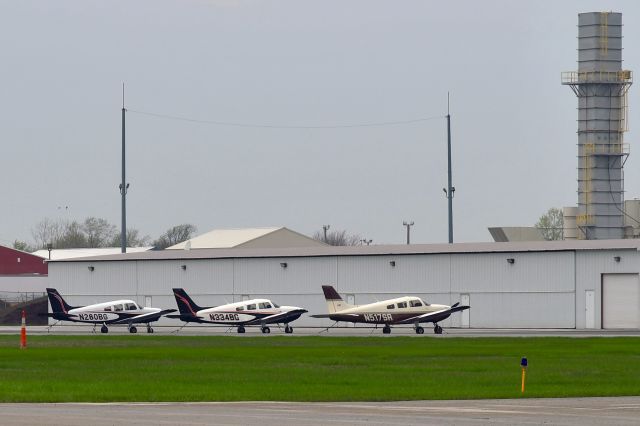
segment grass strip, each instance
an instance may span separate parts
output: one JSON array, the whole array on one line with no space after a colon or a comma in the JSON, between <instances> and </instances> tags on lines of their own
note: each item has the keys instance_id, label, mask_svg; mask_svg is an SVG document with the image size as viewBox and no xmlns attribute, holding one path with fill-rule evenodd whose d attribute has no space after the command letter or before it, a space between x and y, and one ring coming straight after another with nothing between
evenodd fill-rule
<instances>
[{"instance_id":1,"label":"grass strip","mask_svg":"<svg viewBox=\"0 0 640 426\"><path fill-rule=\"evenodd\" d=\"M0 402L105 402L128 401L373 401L448 399L505 398L522 397L520 390L520 357L527 356L529 360L526 397L572 397L640 395L640 339L632 337L602 338L572 338L550 337L518 338L357 337L239 336L91 336L30 336L28 350L18 350L18 336L0 336Z\"/></svg>"}]
</instances>

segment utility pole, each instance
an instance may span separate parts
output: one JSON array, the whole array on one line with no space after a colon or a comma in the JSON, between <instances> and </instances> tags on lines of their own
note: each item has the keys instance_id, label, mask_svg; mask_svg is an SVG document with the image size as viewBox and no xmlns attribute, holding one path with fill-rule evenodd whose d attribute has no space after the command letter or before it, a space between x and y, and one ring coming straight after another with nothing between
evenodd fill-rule
<instances>
[{"instance_id":1,"label":"utility pole","mask_svg":"<svg viewBox=\"0 0 640 426\"><path fill-rule=\"evenodd\" d=\"M414 224L414 222L412 220L411 222L403 221L403 227L404 225L407 229L406 230L406 244L409 245L410 243L410 229Z\"/></svg>"},{"instance_id":2,"label":"utility pole","mask_svg":"<svg viewBox=\"0 0 640 426\"><path fill-rule=\"evenodd\" d=\"M126 237L126 196L129 185L126 181L125 168L125 115L126 111L125 107L124 88L124 82L123 85L122 99L123 101L122 108L122 181L119 187L121 195L122 220L121 231L121 252L126 254L126 248L127 244Z\"/></svg>"},{"instance_id":3,"label":"utility pole","mask_svg":"<svg viewBox=\"0 0 640 426\"><path fill-rule=\"evenodd\" d=\"M447 139L448 161L448 187L443 189L448 200L448 241L450 244L453 243L453 198L455 190L455 187L452 186L452 173L451 138L450 113L449 112L449 92L447 98Z\"/></svg>"},{"instance_id":4,"label":"utility pole","mask_svg":"<svg viewBox=\"0 0 640 426\"><path fill-rule=\"evenodd\" d=\"M330 225L322 225L322 226L324 233L324 242L327 243L327 232L329 228L330 230Z\"/></svg>"}]
</instances>

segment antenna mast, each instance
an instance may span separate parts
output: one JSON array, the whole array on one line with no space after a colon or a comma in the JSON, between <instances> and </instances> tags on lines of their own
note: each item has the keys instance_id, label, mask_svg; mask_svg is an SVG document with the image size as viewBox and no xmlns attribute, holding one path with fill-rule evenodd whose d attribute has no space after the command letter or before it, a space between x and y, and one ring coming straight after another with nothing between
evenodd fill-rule
<instances>
[{"instance_id":1,"label":"antenna mast","mask_svg":"<svg viewBox=\"0 0 640 426\"><path fill-rule=\"evenodd\" d=\"M443 189L448 200L448 241L450 244L453 243L453 198L455 190L455 187L452 186L452 166L451 143L451 128L450 123L449 100L449 91L447 94L447 138L448 160L448 185L447 189Z\"/></svg>"},{"instance_id":2,"label":"antenna mast","mask_svg":"<svg viewBox=\"0 0 640 426\"><path fill-rule=\"evenodd\" d=\"M119 186L121 197L122 219L121 232L121 252L126 253L127 242L126 233L126 196L129 185L126 181L125 166L125 115L126 111L125 106L125 93L124 82L122 85L122 180Z\"/></svg>"}]
</instances>

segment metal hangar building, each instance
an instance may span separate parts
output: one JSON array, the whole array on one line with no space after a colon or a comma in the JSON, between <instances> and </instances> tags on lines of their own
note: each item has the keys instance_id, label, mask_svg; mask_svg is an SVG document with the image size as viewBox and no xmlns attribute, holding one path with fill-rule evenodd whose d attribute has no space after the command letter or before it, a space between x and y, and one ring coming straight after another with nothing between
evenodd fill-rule
<instances>
[{"instance_id":1,"label":"metal hangar building","mask_svg":"<svg viewBox=\"0 0 640 426\"><path fill-rule=\"evenodd\" d=\"M470 305L472 309L454 315L441 325L448 327L494 328L640 329L640 239L617 240L577 240L529 242L433 244L425 245L383 245L340 247L321 245L302 247L213 248L153 251L51 261L49 265L49 285L58 289L73 304L81 305L117 298L131 298L142 304L160 307L176 307L171 288L184 287L200 305L210 306L257 297L267 297L279 304L301 306L311 313L327 313L321 285L333 284L348 303L362 304L405 295L416 295L431 303L461 303ZM328 326L332 322L303 316L295 326ZM179 323L163 318L164 325Z\"/></svg>"}]
</instances>

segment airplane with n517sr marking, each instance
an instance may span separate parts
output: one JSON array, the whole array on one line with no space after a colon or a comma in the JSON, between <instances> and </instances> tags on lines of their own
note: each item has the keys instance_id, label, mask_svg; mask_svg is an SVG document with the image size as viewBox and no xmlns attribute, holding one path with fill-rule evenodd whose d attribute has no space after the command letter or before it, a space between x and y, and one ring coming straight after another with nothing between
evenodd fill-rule
<instances>
[{"instance_id":1,"label":"airplane with n517sr marking","mask_svg":"<svg viewBox=\"0 0 640 426\"><path fill-rule=\"evenodd\" d=\"M245 326L260 325L262 333L267 334L271 332L267 324L285 324L285 333L290 334L293 330L289 323L299 318L306 310L302 308L290 306L280 306L267 299L254 299L222 305L215 307L200 307L192 300L182 288L174 288L173 291L180 313L179 315L168 315L167 318L177 318L185 322L221 324L237 327L238 333L245 333Z\"/></svg>"},{"instance_id":2,"label":"airplane with n517sr marking","mask_svg":"<svg viewBox=\"0 0 640 426\"><path fill-rule=\"evenodd\" d=\"M101 329L101 333L108 333L108 329L107 324L112 324L127 325L130 333L136 333L137 329L134 324L147 324L147 333L153 333L150 323L156 321L161 317L165 315L176 311L175 309L163 309L148 307L142 307L132 300L117 300L84 306L70 306L63 298L56 289L50 288L46 289L51 307L52 313L42 314L40 315L51 317L59 321L68 321L94 324L94 331L97 324L102 324Z\"/></svg>"},{"instance_id":3,"label":"airplane with n517sr marking","mask_svg":"<svg viewBox=\"0 0 640 426\"><path fill-rule=\"evenodd\" d=\"M376 302L364 305L352 305L345 303L333 286L322 286L329 312L328 314L310 315L315 318L328 318L337 322L365 323L378 325L384 323L383 333L388 335L391 331L391 325L404 324L413 324L417 334L423 334L424 330L420 323L430 322L434 323L434 334L442 334L442 328L437 323L446 319L453 313L471 308L457 303L451 306L446 305L428 304L418 297L408 296Z\"/></svg>"}]
</instances>

